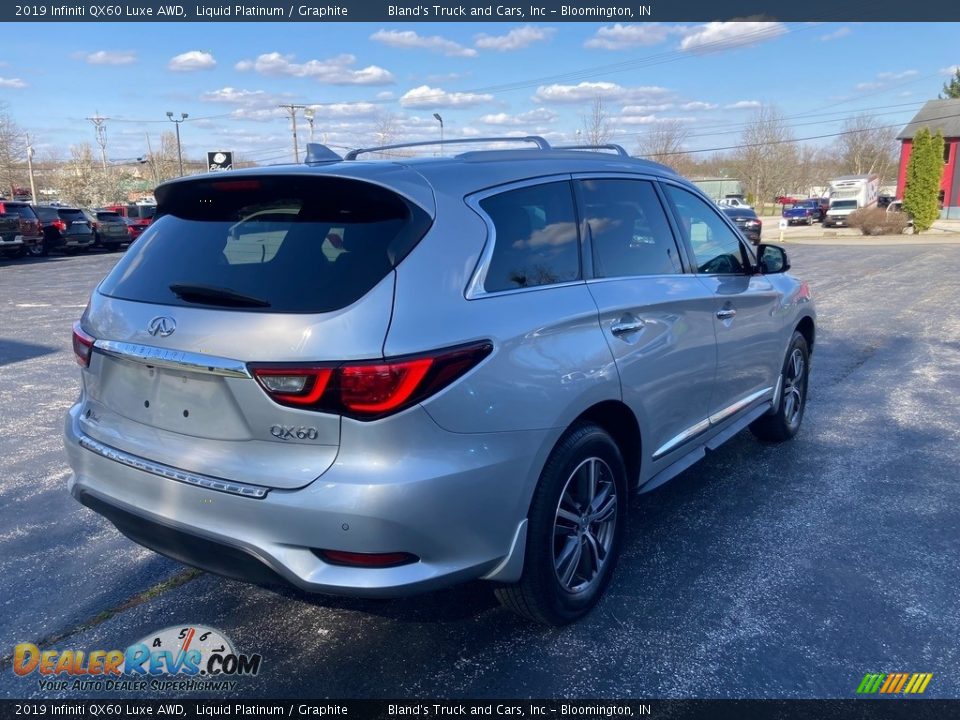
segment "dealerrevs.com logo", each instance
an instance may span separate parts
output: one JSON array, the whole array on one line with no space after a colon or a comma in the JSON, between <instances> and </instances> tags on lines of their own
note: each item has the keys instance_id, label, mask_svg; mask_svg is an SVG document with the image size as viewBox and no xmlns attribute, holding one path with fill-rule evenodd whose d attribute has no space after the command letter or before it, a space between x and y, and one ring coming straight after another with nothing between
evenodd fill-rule
<instances>
[{"instance_id":1,"label":"dealerrevs.com logo","mask_svg":"<svg viewBox=\"0 0 960 720\"><path fill-rule=\"evenodd\" d=\"M15 646L12 666L15 673L21 677L37 676L40 690L97 691L169 691L180 692L194 690L216 691L231 690L236 686L235 676L257 676L262 664L262 655L238 653L229 639L218 630L197 625L169 627L147 636L123 650L42 649L31 643L22 643Z\"/></svg>"}]
</instances>

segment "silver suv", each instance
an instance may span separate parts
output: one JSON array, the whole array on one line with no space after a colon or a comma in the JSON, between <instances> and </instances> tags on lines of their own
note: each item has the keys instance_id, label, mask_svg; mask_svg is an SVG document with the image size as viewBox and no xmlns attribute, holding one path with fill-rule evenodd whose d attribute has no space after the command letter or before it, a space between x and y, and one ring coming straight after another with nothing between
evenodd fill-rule
<instances>
[{"instance_id":1,"label":"silver suv","mask_svg":"<svg viewBox=\"0 0 960 720\"><path fill-rule=\"evenodd\" d=\"M260 168L185 178L158 187L156 219L96 289L72 336L84 386L65 423L73 495L139 543L192 566L261 584L290 583L307 591L377 597L397 596L478 578L493 582L504 605L537 621L557 625L580 618L595 604L611 577L627 525L628 493L655 489L747 426L763 441L786 441L798 431L804 410L816 314L806 285L790 275L786 252L775 246L751 247L710 199L667 167L630 158L625 152L558 148L532 136L533 148L480 150L449 157L356 160L365 150L339 158L321 146L311 146L306 165Z\"/></svg>"}]
</instances>

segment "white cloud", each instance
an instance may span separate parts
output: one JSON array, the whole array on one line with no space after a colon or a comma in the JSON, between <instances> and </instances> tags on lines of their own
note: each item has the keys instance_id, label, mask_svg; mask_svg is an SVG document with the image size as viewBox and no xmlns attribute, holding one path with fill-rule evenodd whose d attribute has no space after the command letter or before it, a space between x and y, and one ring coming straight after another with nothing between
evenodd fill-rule
<instances>
[{"instance_id":1,"label":"white cloud","mask_svg":"<svg viewBox=\"0 0 960 720\"><path fill-rule=\"evenodd\" d=\"M883 83L877 82L862 82L855 85L855 90L869 90L878 89L883 87Z\"/></svg>"},{"instance_id":2,"label":"white cloud","mask_svg":"<svg viewBox=\"0 0 960 720\"><path fill-rule=\"evenodd\" d=\"M427 85L422 85L407 92L398 100L403 107L420 108L464 107L482 104L493 100L493 96L489 94L462 92L450 92L437 88L433 88Z\"/></svg>"},{"instance_id":3,"label":"white cloud","mask_svg":"<svg viewBox=\"0 0 960 720\"><path fill-rule=\"evenodd\" d=\"M851 34L851 30L848 26L843 26L832 32L820 36L819 40L822 42L827 42L845 37Z\"/></svg>"},{"instance_id":4,"label":"white cloud","mask_svg":"<svg viewBox=\"0 0 960 720\"><path fill-rule=\"evenodd\" d=\"M882 72L877 74L878 80L893 81L908 78L919 74L917 70L911 70L907 70L898 72Z\"/></svg>"},{"instance_id":5,"label":"white cloud","mask_svg":"<svg viewBox=\"0 0 960 720\"><path fill-rule=\"evenodd\" d=\"M272 102L271 96L261 90L257 90L253 91L249 90L236 89L228 86L215 91L211 91L201 94L200 99L204 101L246 105L261 104L264 102Z\"/></svg>"},{"instance_id":6,"label":"white cloud","mask_svg":"<svg viewBox=\"0 0 960 720\"><path fill-rule=\"evenodd\" d=\"M670 122L688 123L695 122L696 119L692 117L664 117L653 114L641 115L637 115L623 114L615 118L616 122L628 125L649 125Z\"/></svg>"},{"instance_id":7,"label":"white cloud","mask_svg":"<svg viewBox=\"0 0 960 720\"><path fill-rule=\"evenodd\" d=\"M19 89L27 87L27 83L18 78L6 78L0 77L0 87L7 88L15 89Z\"/></svg>"},{"instance_id":8,"label":"white cloud","mask_svg":"<svg viewBox=\"0 0 960 720\"><path fill-rule=\"evenodd\" d=\"M382 85L394 82L394 75L383 68L373 65L359 69L352 68L357 58L351 54L343 54L324 60L310 60L303 63L294 62L294 56L273 52L259 55L255 60L242 60L235 65L235 69L239 71L253 70L264 75L287 75L297 77L310 77L326 84L339 85Z\"/></svg>"},{"instance_id":9,"label":"white cloud","mask_svg":"<svg viewBox=\"0 0 960 720\"><path fill-rule=\"evenodd\" d=\"M536 42L544 41L550 38L555 32L555 28L546 28L529 25L511 30L504 35L494 36L479 33L475 38L475 44L477 48L499 51L511 51L525 48Z\"/></svg>"},{"instance_id":10,"label":"white cloud","mask_svg":"<svg viewBox=\"0 0 960 720\"><path fill-rule=\"evenodd\" d=\"M643 115L661 112L671 109L674 105L671 103L662 103L658 104L642 104L628 105L622 108L622 115Z\"/></svg>"},{"instance_id":11,"label":"white cloud","mask_svg":"<svg viewBox=\"0 0 960 720\"><path fill-rule=\"evenodd\" d=\"M539 108L515 115L511 115L507 113L488 114L481 117L478 122L488 125L514 127L527 127L539 123L550 123L556 120L558 116L555 112L546 108Z\"/></svg>"},{"instance_id":12,"label":"white cloud","mask_svg":"<svg viewBox=\"0 0 960 720\"><path fill-rule=\"evenodd\" d=\"M941 68L939 72L944 75L953 75L959 71L960 71L960 65L952 65L952 66Z\"/></svg>"},{"instance_id":13,"label":"white cloud","mask_svg":"<svg viewBox=\"0 0 960 720\"><path fill-rule=\"evenodd\" d=\"M608 50L619 50L634 47L655 45L661 43L672 33L681 31L681 29L655 23L643 24L629 24L625 25L618 23L611 26L603 26L599 28L594 36L590 38L584 43L584 47L588 48Z\"/></svg>"},{"instance_id":14,"label":"white cloud","mask_svg":"<svg viewBox=\"0 0 960 720\"><path fill-rule=\"evenodd\" d=\"M680 50L695 52L710 52L716 50L751 45L773 38L786 32L786 27L780 22L711 22L687 30L680 44Z\"/></svg>"},{"instance_id":15,"label":"white cloud","mask_svg":"<svg viewBox=\"0 0 960 720\"><path fill-rule=\"evenodd\" d=\"M753 109L761 107L762 103L756 100L741 100L727 105L726 104L725 109Z\"/></svg>"},{"instance_id":16,"label":"white cloud","mask_svg":"<svg viewBox=\"0 0 960 720\"><path fill-rule=\"evenodd\" d=\"M376 99L381 100L390 100L394 99L395 95L392 91L381 91L376 94Z\"/></svg>"},{"instance_id":17,"label":"white cloud","mask_svg":"<svg viewBox=\"0 0 960 720\"><path fill-rule=\"evenodd\" d=\"M191 71L212 69L216 66L216 62L212 54L208 52L196 50L192 50L175 56L168 62L168 69L172 71L185 72Z\"/></svg>"},{"instance_id":18,"label":"white cloud","mask_svg":"<svg viewBox=\"0 0 960 720\"><path fill-rule=\"evenodd\" d=\"M716 104L700 101L692 101L680 105L680 108L684 110L711 110L716 109L720 106Z\"/></svg>"},{"instance_id":19,"label":"white cloud","mask_svg":"<svg viewBox=\"0 0 960 720\"><path fill-rule=\"evenodd\" d=\"M407 49L424 49L454 57L472 57L477 55L477 51L463 46L453 41L437 35L431 36L422 36L413 31L385 30L381 29L370 36L370 40L382 43L394 48Z\"/></svg>"},{"instance_id":20,"label":"white cloud","mask_svg":"<svg viewBox=\"0 0 960 720\"><path fill-rule=\"evenodd\" d=\"M131 50L117 51L111 51L102 50L88 53L81 52L74 55L91 65L125 65L135 63L137 58L136 52Z\"/></svg>"},{"instance_id":21,"label":"white cloud","mask_svg":"<svg viewBox=\"0 0 960 720\"><path fill-rule=\"evenodd\" d=\"M533 97L534 102L559 103L580 103L589 102L598 97L609 101L642 103L661 100L671 92L665 88L654 86L626 87L606 81L584 81L576 85L555 84L538 87Z\"/></svg>"},{"instance_id":22,"label":"white cloud","mask_svg":"<svg viewBox=\"0 0 960 720\"><path fill-rule=\"evenodd\" d=\"M316 117L357 119L365 117L367 118L376 116L383 112L383 106L378 103L362 102L348 102L313 105L310 106L314 111Z\"/></svg>"}]
</instances>

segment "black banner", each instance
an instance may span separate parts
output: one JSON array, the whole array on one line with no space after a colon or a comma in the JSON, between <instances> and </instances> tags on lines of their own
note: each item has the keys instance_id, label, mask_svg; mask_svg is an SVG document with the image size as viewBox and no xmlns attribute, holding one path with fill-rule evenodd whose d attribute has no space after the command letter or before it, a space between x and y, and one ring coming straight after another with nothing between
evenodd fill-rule
<instances>
[{"instance_id":1,"label":"black banner","mask_svg":"<svg viewBox=\"0 0 960 720\"><path fill-rule=\"evenodd\" d=\"M527 23L594 22L727 21L740 19L790 21L960 21L960 3L929 0L907 3L897 0L807 0L803 2L772 2L768 0L670 0L631 0L627 2L596 0L504 0L489 2L482 0L445 1L439 4L409 0L315 0L286 2L274 0L245 0L230 3L210 2L161 2L157 0L125 0L118 4L69 1L26 4L1 4L0 22L292 22L301 23L346 22L522 22Z\"/></svg>"},{"instance_id":2,"label":"black banner","mask_svg":"<svg viewBox=\"0 0 960 720\"><path fill-rule=\"evenodd\" d=\"M654 718L676 720L812 720L852 719L873 720L927 720L960 717L960 700L623 700L317 700L191 700L147 701L106 699L99 701L0 700L0 720L29 718L200 717L212 718L237 717L351 718L355 720L392 720L396 718L430 719L468 717L542 718L588 720L614 718Z\"/></svg>"}]
</instances>

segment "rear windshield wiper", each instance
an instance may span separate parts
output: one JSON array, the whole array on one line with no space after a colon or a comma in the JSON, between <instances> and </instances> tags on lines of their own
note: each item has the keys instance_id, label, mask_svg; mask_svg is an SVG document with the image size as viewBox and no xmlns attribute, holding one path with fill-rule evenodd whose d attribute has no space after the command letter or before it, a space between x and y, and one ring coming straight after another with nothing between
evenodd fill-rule
<instances>
[{"instance_id":1,"label":"rear windshield wiper","mask_svg":"<svg viewBox=\"0 0 960 720\"><path fill-rule=\"evenodd\" d=\"M180 284L176 283L169 285L169 289L180 299L189 302L218 305L232 307L269 307L271 303L266 300L236 292L227 288L221 288L213 286L192 284Z\"/></svg>"}]
</instances>

